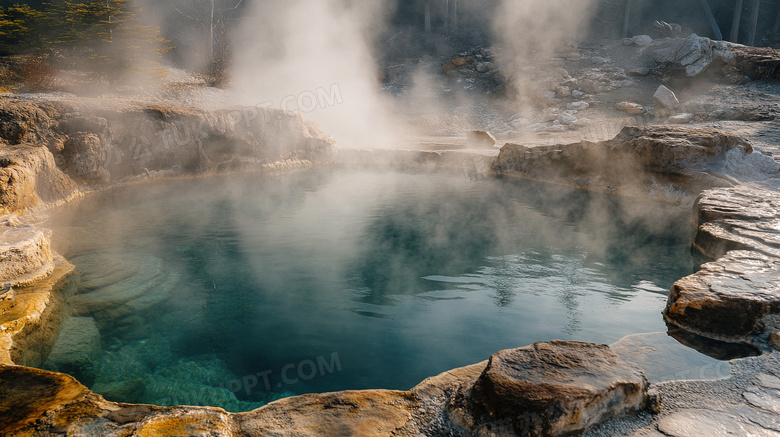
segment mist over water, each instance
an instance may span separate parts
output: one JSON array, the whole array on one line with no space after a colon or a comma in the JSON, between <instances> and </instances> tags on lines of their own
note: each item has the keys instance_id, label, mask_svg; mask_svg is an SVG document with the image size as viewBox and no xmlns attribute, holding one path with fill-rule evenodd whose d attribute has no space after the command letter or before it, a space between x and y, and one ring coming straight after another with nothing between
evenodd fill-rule
<instances>
[{"instance_id":1,"label":"mist over water","mask_svg":"<svg viewBox=\"0 0 780 437\"><path fill-rule=\"evenodd\" d=\"M134 381L134 390L121 391L124 401L163 404L187 403L220 406L233 411L252 409L279 397L310 392L368 388L408 389L425 378L458 366L480 362L499 350L555 338L610 343L630 333L666 330L660 313L672 282L691 272L687 210L518 181L490 180L469 183L461 176L406 173L378 173L322 170L278 177L231 176L130 187L84 200L80 205L63 208L50 224L59 238L55 247L77 266L85 284L68 303L81 321L93 317L100 331L101 354L91 367L71 372L99 393L117 393L116 384ZM308 378L292 378L301 364L338 355L338 369ZM234 382L265 371L270 385L235 389ZM112 287L122 290L118 295L101 292Z\"/></svg>"}]
</instances>

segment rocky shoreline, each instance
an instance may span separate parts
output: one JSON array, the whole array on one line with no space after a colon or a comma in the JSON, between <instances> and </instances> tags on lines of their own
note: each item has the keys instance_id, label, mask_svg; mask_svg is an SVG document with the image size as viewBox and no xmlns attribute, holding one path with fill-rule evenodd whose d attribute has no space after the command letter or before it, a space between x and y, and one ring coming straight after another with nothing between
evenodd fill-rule
<instances>
[{"instance_id":1,"label":"rocky shoreline","mask_svg":"<svg viewBox=\"0 0 780 437\"><path fill-rule=\"evenodd\" d=\"M345 151L337 158L333 141L294 114L266 109L239 108L213 112L183 108L87 100L32 103L0 100L0 177L0 198L6 214L0 249L6 291L0 294L0 429L2 435L210 435L233 436L274 435L455 435L571 435L590 430L588 435L680 436L701 435L693 425L703 419L726 428L751 425L758 435L778 435L780 427L770 413L780 385L780 376L771 372L779 352L733 361L732 377L716 382L668 382L650 386L640 367L622 360L608 346L553 341L495 353L489 361L453 370L426 380L408 391L371 390L305 395L279 400L252 412L233 414L211 407L161 407L108 402L68 375L35 369L49 356L62 316L62 296L77 285L73 266L50 250L49 234L35 225L35 212L92 191L144 180L250 170L270 171L332 164L465 171L466 161L480 178L492 173L576 186L586 189L695 205L697 232L695 246L709 262L698 272L675 283L664 315L669 323L712 339L751 344L765 351L780 349L780 304L778 274L777 211L780 193L739 185L743 175L756 170L773 176L780 166L753 151L749 143L734 135L713 129L655 127L626 129L613 140L531 148L507 143L498 157L474 151ZM702 405L728 387L733 390L720 416L678 402L687 392Z\"/></svg>"}]
</instances>

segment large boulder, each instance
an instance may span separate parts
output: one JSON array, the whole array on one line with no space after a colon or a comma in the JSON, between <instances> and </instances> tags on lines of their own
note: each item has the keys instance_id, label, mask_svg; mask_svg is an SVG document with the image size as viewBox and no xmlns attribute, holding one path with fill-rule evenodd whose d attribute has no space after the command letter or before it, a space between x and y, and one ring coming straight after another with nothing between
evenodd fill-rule
<instances>
[{"instance_id":1,"label":"large boulder","mask_svg":"<svg viewBox=\"0 0 780 437\"><path fill-rule=\"evenodd\" d=\"M692 77L698 76L705 71L714 63L724 66L733 59L733 54L727 45L720 41L713 41L708 38L699 36L694 33L686 38L678 38L657 40L653 42L653 58L656 63L667 68L684 69L687 76Z\"/></svg>"},{"instance_id":2,"label":"large boulder","mask_svg":"<svg viewBox=\"0 0 780 437\"><path fill-rule=\"evenodd\" d=\"M579 433L606 419L634 414L646 407L648 382L637 366L621 361L607 346L576 342L553 341L548 343L536 343L526 347L501 351L491 356L487 366L473 388L472 399L479 408L483 408L488 416L499 423L503 420L510 422L515 434L522 436L564 436Z\"/></svg>"}]
</instances>

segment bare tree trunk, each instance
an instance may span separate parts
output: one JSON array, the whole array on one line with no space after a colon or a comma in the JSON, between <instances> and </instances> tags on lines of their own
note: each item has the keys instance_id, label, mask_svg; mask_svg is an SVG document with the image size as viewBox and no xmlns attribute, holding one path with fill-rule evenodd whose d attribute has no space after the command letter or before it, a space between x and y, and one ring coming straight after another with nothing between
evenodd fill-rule
<instances>
[{"instance_id":1,"label":"bare tree trunk","mask_svg":"<svg viewBox=\"0 0 780 437\"><path fill-rule=\"evenodd\" d=\"M755 40L760 9L760 0L753 0L753 3L751 13L750 24L747 41L747 45L751 45L751 46L755 44Z\"/></svg>"},{"instance_id":2,"label":"bare tree trunk","mask_svg":"<svg viewBox=\"0 0 780 437\"><path fill-rule=\"evenodd\" d=\"M778 15L775 22L773 30L774 33L778 33L779 30L780 32L780 11L778 11Z\"/></svg>"},{"instance_id":3,"label":"bare tree trunk","mask_svg":"<svg viewBox=\"0 0 780 437\"><path fill-rule=\"evenodd\" d=\"M458 0L453 0L453 15L452 17L453 29L455 32L459 31L458 12Z\"/></svg>"},{"instance_id":4,"label":"bare tree trunk","mask_svg":"<svg viewBox=\"0 0 780 437\"><path fill-rule=\"evenodd\" d=\"M721 31L714 16L707 0L700 0L706 17L712 29L714 39L718 40L722 40L723 38Z\"/></svg>"},{"instance_id":5,"label":"bare tree trunk","mask_svg":"<svg viewBox=\"0 0 780 437\"><path fill-rule=\"evenodd\" d=\"M112 40L113 38L113 30L111 26L110 25L112 22L112 17L110 14L110 7L109 0L106 0L105 5L106 8L109 12L108 20L109 26L109 40Z\"/></svg>"},{"instance_id":6,"label":"bare tree trunk","mask_svg":"<svg viewBox=\"0 0 780 437\"><path fill-rule=\"evenodd\" d=\"M425 7L424 18L425 32L430 33L431 31L431 6L430 4L431 0L426 0Z\"/></svg>"},{"instance_id":7,"label":"bare tree trunk","mask_svg":"<svg viewBox=\"0 0 780 437\"><path fill-rule=\"evenodd\" d=\"M214 20L215 6L215 0L211 0L210 21L209 23L210 27L210 38L209 42L210 48L210 54L209 61L212 62L214 61L214 46L215 42L214 37L215 39L214 30L215 24Z\"/></svg>"},{"instance_id":8,"label":"bare tree trunk","mask_svg":"<svg viewBox=\"0 0 780 437\"><path fill-rule=\"evenodd\" d=\"M445 13L444 15L445 19L445 23L444 27L445 33L449 33L450 29L450 0L445 0Z\"/></svg>"},{"instance_id":9,"label":"bare tree trunk","mask_svg":"<svg viewBox=\"0 0 780 437\"><path fill-rule=\"evenodd\" d=\"M736 0L735 8L734 13L730 37L730 41L737 43L738 42L740 25L741 23L741 17L743 6L743 0Z\"/></svg>"},{"instance_id":10,"label":"bare tree trunk","mask_svg":"<svg viewBox=\"0 0 780 437\"><path fill-rule=\"evenodd\" d=\"M623 38L627 38L628 36L629 29L630 23L630 16L631 12L632 0L626 0L626 4L624 20L623 31Z\"/></svg>"}]
</instances>

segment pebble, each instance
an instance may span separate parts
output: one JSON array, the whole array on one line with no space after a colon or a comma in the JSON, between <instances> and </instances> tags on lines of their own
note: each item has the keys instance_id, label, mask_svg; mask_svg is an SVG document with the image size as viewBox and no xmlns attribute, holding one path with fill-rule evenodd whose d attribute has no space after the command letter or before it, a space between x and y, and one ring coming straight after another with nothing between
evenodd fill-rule
<instances>
[{"instance_id":1,"label":"pebble","mask_svg":"<svg viewBox=\"0 0 780 437\"><path fill-rule=\"evenodd\" d=\"M647 76L650 72L649 68L645 67L638 67L640 68L632 69L627 73L631 76Z\"/></svg>"},{"instance_id":2,"label":"pebble","mask_svg":"<svg viewBox=\"0 0 780 437\"><path fill-rule=\"evenodd\" d=\"M693 114L687 113L682 113L684 114L679 114L669 117L668 122L672 124L686 124L690 123L693 119L694 118Z\"/></svg>"}]
</instances>

